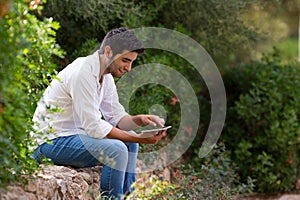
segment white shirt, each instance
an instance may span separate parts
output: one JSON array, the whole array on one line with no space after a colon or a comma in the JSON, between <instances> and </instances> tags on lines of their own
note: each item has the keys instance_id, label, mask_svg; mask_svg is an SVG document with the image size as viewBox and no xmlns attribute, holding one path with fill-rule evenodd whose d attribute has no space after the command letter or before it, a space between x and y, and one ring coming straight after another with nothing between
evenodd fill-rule
<instances>
[{"instance_id":1,"label":"white shirt","mask_svg":"<svg viewBox=\"0 0 300 200\"><path fill-rule=\"evenodd\" d=\"M57 79L54 79L44 93L38 104L32 120L35 122L35 129L40 133L32 135L37 139L38 144L43 144L47 139L51 140L57 137L79 134L86 134L95 138L104 138L110 132L113 127L117 125L121 118L128 115L122 105L120 104L114 80L111 74L107 74L103 76L102 84L99 83L100 68L99 55L97 50L94 54L86 57L80 57L70 64L57 75Z\"/></svg>"}]
</instances>

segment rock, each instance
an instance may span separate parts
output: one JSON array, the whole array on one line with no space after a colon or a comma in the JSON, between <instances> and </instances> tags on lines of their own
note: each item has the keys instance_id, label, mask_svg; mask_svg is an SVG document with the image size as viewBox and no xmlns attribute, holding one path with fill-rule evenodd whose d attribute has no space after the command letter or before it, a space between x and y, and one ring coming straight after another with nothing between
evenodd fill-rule
<instances>
[{"instance_id":1,"label":"rock","mask_svg":"<svg viewBox=\"0 0 300 200\"><path fill-rule=\"evenodd\" d=\"M87 183L90 184L92 183L92 180L90 174L89 174L85 172L79 172L80 174Z\"/></svg>"},{"instance_id":2,"label":"rock","mask_svg":"<svg viewBox=\"0 0 300 200\"><path fill-rule=\"evenodd\" d=\"M292 194L284 194L286 195L282 195L279 199L280 200L299 200L300 199L300 195Z\"/></svg>"},{"instance_id":3,"label":"rock","mask_svg":"<svg viewBox=\"0 0 300 200\"><path fill-rule=\"evenodd\" d=\"M41 170L32 178L28 178L28 184L24 186L18 183L8 186L7 191L1 189L0 195L0 199L7 200L23 200L21 199L28 200L51 199L55 200L66 199L95 199L99 196L100 192L100 186L99 182L100 178L101 167L99 166L91 168L77 169L72 168L68 167L51 165L41 165Z\"/></svg>"},{"instance_id":4,"label":"rock","mask_svg":"<svg viewBox=\"0 0 300 200\"><path fill-rule=\"evenodd\" d=\"M93 200L99 198L100 194L100 176L102 167L100 166L89 168L85 168L75 169L70 167L51 165L40 165L40 170L31 178L27 177L28 184L24 186L20 183L15 183L8 186L8 190L4 190L0 188L0 200L64 200L68 199ZM155 174L164 180L170 180L170 173L167 167L160 171L150 172L146 174L137 174L137 182L141 182ZM142 162L138 161L137 164L137 172L141 171Z\"/></svg>"}]
</instances>

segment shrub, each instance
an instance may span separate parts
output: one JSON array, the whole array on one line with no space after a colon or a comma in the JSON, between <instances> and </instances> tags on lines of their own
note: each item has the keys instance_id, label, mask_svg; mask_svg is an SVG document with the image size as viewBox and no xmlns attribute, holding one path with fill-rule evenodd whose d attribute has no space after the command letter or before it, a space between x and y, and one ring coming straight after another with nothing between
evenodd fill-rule
<instances>
[{"instance_id":1,"label":"shrub","mask_svg":"<svg viewBox=\"0 0 300 200\"><path fill-rule=\"evenodd\" d=\"M79 57L82 57L87 56L93 53L93 51L95 51L99 45L100 43L96 40L98 39L89 39L83 43L80 47L81 48L76 49L73 53L72 55L72 59L74 60Z\"/></svg>"},{"instance_id":2,"label":"shrub","mask_svg":"<svg viewBox=\"0 0 300 200\"><path fill-rule=\"evenodd\" d=\"M261 192L288 191L293 190L297 179L299 179L300 151L299 129L300 103L300 67L298 63L282 64L279 53L276 49L273 54L264 56L261 61L252 63L245 66L238 66L227 71L225 78L226 89L235 84L239 93L230 94L233 96L239 96L239 99L234 98L230 99L227 120L223 136L228 148L232 150L233 154L233 160L237 163L239 172L243 178L249 176L256 181L256 189ZM233 73L238 75L232 82L228 81ZM243 86L245 88L238 88Z\"/></svg>"},{"instance_id":3,"label":"shrub","mask_svg":"<svg viewBox=\"0 0 300 200\"><path fill-rule=\"evenodd\" d=\"M66 60L67 64L72 60L71 56L74 50L79 48L87 39L97 38L100 42L108 31L112 29L123 26L134 27L139 27L147 25L147 22L151 20L155 15L156 11L164 2L158 2L155 8L153 5L150 15L148 10L141 8L141 3L133 1L113 0L72 0L74 1L66 0L48 0L46 4L44 4L43 16L52 17L61 24L62 28L57 33L57 38L58 42L67 52L66 56L69 60Z\"/></svg>"},{"instance_id":4,"label":"shrub","mask_svg":"<svg viewBox=\"0 0 300 200\"><path fill-rule=\"evenodd\" d=\"M0 108L0 152L1 156L0 167L0 188L7 182L18 179L20 174L32 172L36 163L31 158L31 151L29 148L30 140L28 136L31 129L31 119L36 103L40 96L41 92L51 79L51 75L55 74L55 66L51 61L52 55L63 56L55 42L55 31L59 26L49 18L42 21L37 20L34 16L28 13L32 9L21 1L14 1L9 14L0 19L0 34L1 38L0 47L1 54L0 55L0 97L1 101Z\"/></svg>"},{"instance_id":5,"label":"shrub","mask_svg":"<svg viewBox=\"0 0 300 200\"><path fill-rule=\"evenodd\" d=\"M256 32L253 26L245 24L241 19L241 13L254 3L259 6L264 6L255 0L240 1L232 0L197 1L163 0L155 0L151 1L145 0L130 0L126 1L122 0L48 0L43 9L43 16L52 17L61 24L62 28L57 32L57 39L59 43L68 53L65 60L68 63L71 59L69 57L75 49L79 48L87 39L96 38L101 41L108 30L122 26L126 26L130 28L147 27L163 27L182 32L190 36L200 43L214 58L220 59L220 66L234 57L238 60L249 56L247 51L252 43L256 42L262 36Z\"/></svg>"},{"instance_id":6,"label":"shrub","mask_svg":"<svg viewBox=\"0 0 300 200\"><path fill-rule=\"evenodd\" d=\"M138 181L135 185L136 189L129 199L132 197L135 199L224 199L234 199L238 194L246 192L251 192L253 188L253 185L250 178L247 184L241 184L238 176L235 171L235 164L231 162L229 152L225 150L225 146L222 144L218 144L206 158L197 158L193 160L192 164L183 165L173 172L173 183L162 180L153 175L149 179L146 175L142 178L143 182Z\"/></svg>"}]
</instances>

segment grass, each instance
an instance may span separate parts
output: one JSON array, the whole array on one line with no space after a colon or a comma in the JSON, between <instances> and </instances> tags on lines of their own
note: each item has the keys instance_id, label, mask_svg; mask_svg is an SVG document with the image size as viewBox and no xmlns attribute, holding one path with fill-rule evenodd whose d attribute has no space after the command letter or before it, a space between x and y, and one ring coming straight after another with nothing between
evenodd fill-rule
<instances>
[{"instance_id":1,"label":"grass","mask_svg":"<svg viewBox=\"0 0 300 200\"><path fill-rule=\"evenodd\" d=\"M280 56L283 62L299 61L298 60L298 44L299 46L298 40L299 42L298 38L292 37L288 38L286 38L277 42L271 42L257 46L254 53L254 57L259 59L261 58L263 53L272 52L274 47L278 49L281 55Z\"/></svg>"}]
</instances>

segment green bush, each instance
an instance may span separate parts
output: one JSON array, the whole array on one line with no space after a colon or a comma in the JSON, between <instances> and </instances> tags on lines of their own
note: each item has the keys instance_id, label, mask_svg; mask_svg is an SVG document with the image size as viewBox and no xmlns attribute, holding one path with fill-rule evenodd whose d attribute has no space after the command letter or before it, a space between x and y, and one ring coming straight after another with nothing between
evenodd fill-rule
<instances>
[{"instance_id":1,"label":"green bush","mask_svg":"<svg viewBox=\"0 0 300 200\"><path fill-rule=\"evenodd\" d=\"M251 193L254 186L251 178L250 177L244 182L246 183L241 183L240 176L236 173L237 168L236 164L231 160L230 155L230 151L226 150L224 143L218 143L208 155L204 158L194 157L192 164L184 170L186 181L187 186L184 188L190 188L185 193L189 199L194 199L195 195L200 197L200 199L232 199L240 194L247 193ZM199 151L196 152L200 153Z\"/></svg>"},{"instance_id":2,"label":"green bush","mask_svg":"<svg viewBox=\"0 0 300 200\"><path fill-rule=\"evenodd\" d=\"M44 3L43 16L48 17L52 17L61 24L61 28L57 33L57 38L58 42L67 53L65 61L67 65L73 58L72 54L74 50L79 48L85 42L90 39L96 38L101 42L107 31L121 26L136 27L147 26L147 23L155 16L156 10L160 8L160 4L164 4L164 1L158 1L156 6L151 7L151 15L148 10L141 7L142 3L133 1L115 0L48 0L45 5Z\"/></svg>"},{"instance_id":3,"label":"green bush","mask_svg":"<svg viewBox=\"0 0 300 200\"><path fill-rule=\"evenodd\" d=\"M52 19L44 19L44 21L40 21L34 16L29 13L30 9L28 5L23 3L23 1L14 1L9 14L0 19L0 34L1 38L0 47L1 54L0 55L0 97L1 101L0 108L0 152L1 156L0 167L0 188L7 182L19 179L21 174L32 173L36 165L31 156L29 133L31 129L31 118L35 108L36 103L40 96L41 92L49 82L52 76L55 72L55 66L52 62L52 55L63 56L55 41L55 30L59 27L57 23L53 22Z\"/></svg>"},{"instance_id":4,"label":"green bush","mask_svg":"<svg viewBox=\"0 0 300 200\"><path fill-rule=\"evenodd\" d=\"M86 41L80 46L81 47L77 49L73 52L72 57L74 60L79 57L82 57L87 56L93 53L93 51L97 51L96 50L99 46L99 41L98 43L97 39L90 39Z\"/></svg>"},{"instance_id":5,"label":"green bush","mask_svg":"<svg viewBox=\"0 0 300 200\"><path fill-rule=\"evenodd\" d=\"M280 51L283 59L289 61L293 60L297 60L298 56L298 38L294 37L295 38L290 38L279 42L276 46Z\"/></svg>"},{"instance_id":6,"label":"green bush","mask_svg":"<svg viewBox=\"0 0 300 200\"><path fill-rule=\"evenodd\" d=\"M242 193L248 193L252 191L253 185L250 178L247 184L241 184L238 176L235 171L236 167L234 163L231 162L229 152L225 150L225 146L221 143L217 146L216 146L208 156L204 158L195 158L191 164L183 165L173 171L173 178L172 183L160 179L155 176L148 178L145 174L145 179L142 175L142 182L138 181L135 185L136 189L129 199L195 199L218 199L226 200L233 199L238 195Z\"/></svg>"},{"instance_id":7,"label":"green bush","mask_svg":"<svg viewBox=\"0 0 300 200\"><path fill-rule=\"evenodd\" d=\"M273 54L264 56L261 61L235 67L227 70L226 74L224 77L228 94L229 92L228 112L227 119L222 139L224 139L227 147L233 152L232 159L237 163L239 172L244 180L248 176L255 180L256 184L256 190L262 192L291 191L295 189L296 182L300 177L299 171L300 161L300 142L299 138L300 130L299 124L300 108L300 67L298 63L283 64L280 59L279 53L276 49Z\"/></svg>"},{"instance_id":8,"label":"green bush","mask_svg":"<svg viewBox=\"0 0 300 200\"><path fill-rule=\"evenodd\" d=\"M155 0L151 1L145 0L49 0L44 5L43 16L52 17L61 24L62 28L58 30L57 37L58 43L68 52L64 62L69 63L74 49L78 49L86 40L93 38L97 38L100 43L108 30L122 26L126 26L130 28L151 27L163 27L182 32L190 36L201 44L214 58L220 59L220 66L230 59L228 55L233 55L237 59L241 59L249 56L247 51L252 43L257 41L260 36L256 32L253 26L247 25L241 20L241 13L258 0L237 1L232 0L196 1L166 0Z\"/></svg>"}]
</instances>

